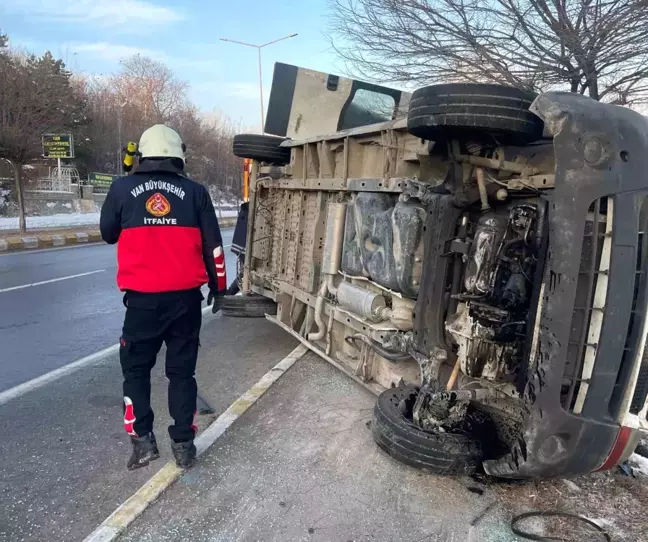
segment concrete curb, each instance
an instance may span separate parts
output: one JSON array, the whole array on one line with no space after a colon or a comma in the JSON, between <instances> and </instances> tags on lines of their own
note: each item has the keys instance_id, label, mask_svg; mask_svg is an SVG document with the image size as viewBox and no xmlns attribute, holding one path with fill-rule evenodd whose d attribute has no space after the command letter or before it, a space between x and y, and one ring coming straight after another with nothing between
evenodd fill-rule
<instances>
[{"instance_id":1,"label":"concrete curb","mask_svg":"<svg viewBox=\"0 0 648 542\"><path fill-rule=\"evenodd\" d=\"M10 237L4 239L0 239L0 253L12 251L31 250L60 247L91 242L99 242L101 238L98 230L94 230L68 234L45 234Z\"/></svg>"},{"instance_id":2,"label":"concrete curb","mask_svg":"<svg viewBox=\"0 0 648 542\"><path fill-rule=\"evenodd\" d=\"M31 235L11 237L4 239L0 239L0 253L12 251L31 250L51 248L82 244L102 242L99 230L88 230L80 232L63 234L40 234L36 236ZM219 220L219 224L221 228L227 228L234 227L237 219L231 218Z\"/></svg>"}]
</instances>

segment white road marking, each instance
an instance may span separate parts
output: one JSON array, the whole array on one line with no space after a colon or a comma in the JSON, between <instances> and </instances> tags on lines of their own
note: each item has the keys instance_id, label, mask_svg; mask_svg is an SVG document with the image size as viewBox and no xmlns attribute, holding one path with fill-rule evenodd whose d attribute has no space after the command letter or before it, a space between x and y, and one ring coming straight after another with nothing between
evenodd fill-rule
<instances>
[{"instance_id":1,"label":"white road marking","mask_svg":"<svg viewBox=\"0 0 648 542\"><path fill-rule=\"evenodd\" d=\"M184 470L176 466L174 461L170 461L134 494L122 504L94 531L83 542L111 542L117 539L135 519L139 517L148 507L155 500L183 474ZM237 419L243 414L289 369L307 352L306 348L300 345L261 378L256 384L240 397L201 434L197 437L195 442L199 456L216 442Z\"/></svg>"},{"instance_id":2,"label":"white road marking","mask_svg":"<svg viewBox=\"0 0 648 542\"><path fill-rule=\"evenodd\" d=\"M120 346L116 344L64 366L49 372L36 378L0 393L0 406L8 402L46 385L67 375L74 373L83 367L95 362L103 360L104 358L117 352Z\"/></svg>"},{"instance_id":3,"label":"white road marking","mask_svg":"<svg viewBox=\"0 0 648 542\"><path fill-rule=\"evenodd\" d=\"M10 401L42 387L63 377L71 374L90 364L100 362L109 356L116 354L119 349L119 344L115 344L57 369L51 371L31 380L2 392L0 392L0 406L5 404ZM210 306L202 308L202 316L212 317Z\"/></svg>"},{"instance_id":4,"label":"white road marking","mask_svg":"<svg viewBox=\"0 0 648 542\"><path fill-rule=\"evenodd\" d=\"M102 269L101 270L97 270L53 279L17 286L12 287L3 289L0 289L0 293L3 293L23 289L31 287L54 283L67 280L86 276L104 272L107 270Z\"/></svg>"}]
</instances>

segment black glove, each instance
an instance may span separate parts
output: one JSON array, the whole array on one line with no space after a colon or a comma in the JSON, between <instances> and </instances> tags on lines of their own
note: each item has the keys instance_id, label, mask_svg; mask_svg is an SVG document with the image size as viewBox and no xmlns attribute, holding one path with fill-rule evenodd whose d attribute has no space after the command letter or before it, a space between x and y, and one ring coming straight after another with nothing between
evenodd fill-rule
<instances>
[{"instance_id":1,"label":"black glove","mask_svg":"<svg viewBox=\"0 0 648 542\"><path fill-rule=\"evenodd\" d=\"M207 305L212 307L212 313L215 314L220 311L223 305L224 301L225 291L218 291L210 289L207 300Z\"/></svg>"}]
</instances>

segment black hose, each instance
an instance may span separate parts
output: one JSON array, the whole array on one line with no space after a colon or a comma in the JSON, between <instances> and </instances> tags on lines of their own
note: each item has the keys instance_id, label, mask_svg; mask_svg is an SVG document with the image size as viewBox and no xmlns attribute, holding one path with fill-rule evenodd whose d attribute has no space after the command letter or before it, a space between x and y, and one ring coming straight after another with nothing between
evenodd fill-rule
<instances>
[{"instance_id":1,"label":"black hose","mask_svg":"<svg viewBox=\"0 0 648 542\"><path fill-rule=\"evenodd\" d=\"M358 333L351 336L347 336L345 340L347 343L357 348L357 345L355 341L360 340L366 344L375 352L382 357L393 362L405 361L411 358L410 354L398 351L391 351L386 349L370 338L364 335Z\"/></svg>"},{"instance_id":2,"label":"black hose","mask_svg":"<svg viewBox=\"0 0 648 542\"><path fill-rule=\"evenodd\" d=\"M529 540L543 542L564 541L564 538L547 537L526 532L519 529L516 525L522 520L533 517L564 517L578 520L592 527L603 535L604 539L608 542L611 542L611 537L604 529L592 521L580 515L554 510L547 511L534 511L521 514L514 517L511 522L511 529L513 533Z\"/></svg>"}]
</instances>

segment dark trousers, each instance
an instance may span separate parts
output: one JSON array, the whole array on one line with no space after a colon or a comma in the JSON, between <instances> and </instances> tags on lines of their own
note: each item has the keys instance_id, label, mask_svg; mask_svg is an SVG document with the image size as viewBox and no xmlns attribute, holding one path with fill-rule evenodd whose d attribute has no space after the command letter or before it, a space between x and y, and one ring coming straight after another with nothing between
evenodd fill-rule
<instances>
[{"instance_id":1,"label":"dark trousers","mask_svg":"<svg viewBox=\"0 0 648 542\"><path fill-rule=\"evenodd\" d=\"M195 435L194 417L196 410L197 386L194 377L199 346L199 335L202 317L201 310L202 295L199 289L179 292L149 293L127 292L123 300L127 307L120 346L120 359L124 380L124 423L126 431L133 436L143 436L153 430L154 415L150 403L151 387L150 374L162 345L166 343L166 375L169 381L168 394L169 412L175 423L168 428L171 439L177 442L192 440Z\"/></svg>"}]
</instances>

